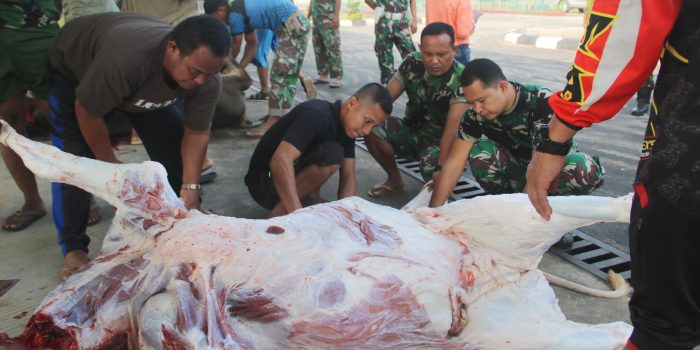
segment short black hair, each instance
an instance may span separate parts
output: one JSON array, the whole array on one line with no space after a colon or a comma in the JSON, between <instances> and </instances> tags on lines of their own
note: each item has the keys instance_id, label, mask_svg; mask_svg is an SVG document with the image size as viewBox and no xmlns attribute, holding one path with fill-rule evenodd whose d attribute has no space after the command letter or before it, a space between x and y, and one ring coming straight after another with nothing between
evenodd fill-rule
<instances>
[{"instance_id":1,"label":"short black hair","mask_svg":"<svg viewBox=\"0 0 700 350\"><path fill-rule=\"evenodd\" d=\"M494 87L501 81L507 80L507 79L500 67L492 60L484 58L476 59L469 62L464 66L464 70L460 78L460 82L462 86L469 86L474 83L475 79L481 81L485 87Z\"/></svg>"},{"instance_id":2,"label":"short black hair","mask_svg":"<svg viewBox=\"0 0 700 350\"><path fill-rule=\"evenodd\" d=\"M446 34L450 37L450 46L454 46L455 38L454 30L452 26L446 23L442 22L433 22L424 27L421 33L421 43L424 36L433 36L437 35Z\"/></svg>"},{"instance_id":3,"label":"short black hair","mask_svg":"<svg viewBox=\"0 0 700 350\"><path fill-rule=\"evenodd\" d=\"M178 24L171 33L169 38L174 41L178 48L181 56L186 56L202 46L209 48L212 53L218 57L227 57L231 46L231 39L226 25L219 20L209 15L198 15L186 19Z\"/></svg>"},{"instance_id":4,"label":"short black hair","mask_svg":"<svg viewBox=\"0 0 700 350\"><path fill-rule=\"evenodd\" d=\"M389 92L386 87L377 83L368 83L362 87L353 94L357 99L364 102L368 102L372 104L379 104L383 111L388 115L390 115L393 109L393 100Z\"/></svg>"},{"instance_id":5,"label":"short black hair","mask_svg":"<svg viewBox=\"0 0 700 350\"><path fill-rule=\"evenodd\" d=\"M203 5L205 14L211 14L217 11L218 8L222 6L228 7L228 1L226 0L205 0Z\"/></svg>"}]
</instances>

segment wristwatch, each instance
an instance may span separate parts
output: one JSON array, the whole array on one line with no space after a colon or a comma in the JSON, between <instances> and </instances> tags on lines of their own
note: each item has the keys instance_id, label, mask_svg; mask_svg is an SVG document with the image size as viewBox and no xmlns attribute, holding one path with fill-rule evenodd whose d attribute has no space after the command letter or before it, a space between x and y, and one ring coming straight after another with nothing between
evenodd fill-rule
<instances>
[{"instance_id":1,"label":"wristwatch","mask_svg":"<svg viewBox=\"0 0 700 350\"><path fill-rule=\"evenodd\" d=\"M199 184L197 184L183 183L181 187L183 189L193 190L197 190L201 189L201 185Z\"/></svg>"},{"instance_id":2,"label":"wristwatch","mask_svg":"<svg viewBox=\"0 0 700 350\"><path fill-rule=\"evenodd\" d=\"M572 146L572 140L563 143L554 141L549 138L549 129L547 124L539 124L536 128L533 138L533 149L536 151L549 154L560 156L564 156L568 154Z\"/></svg>"}]
</instances>

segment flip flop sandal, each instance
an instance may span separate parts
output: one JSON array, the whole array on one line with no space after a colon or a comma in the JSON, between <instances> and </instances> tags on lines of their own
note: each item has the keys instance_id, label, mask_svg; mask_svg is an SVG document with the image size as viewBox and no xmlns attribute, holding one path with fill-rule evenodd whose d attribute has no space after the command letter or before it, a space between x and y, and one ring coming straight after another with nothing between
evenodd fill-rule
<instances>
[{"instance_id":1,"label":"flip flop sandal","mask_svg":"<svg viewBox=\"0 0 700 350\"><path fill-rule=\"evenodd\" d=\"M376 184L368 191L368 195L373 198L379 198L383 196L388 193L399 192L400 192L404 189L402 187L398 188L395 188L390 186L383 182L381 183Z\"/></svg>"},{"instance_id":2,"label":"flip flop sandal","mask_svg":"<svg viewBox=\"0 0 700 350\"><path fill-rule=\"evenodd\" d=\"M254 122L248 119L245 119L241 124L233 128L236 129L243 129L243 130L256 128L257 127L261 125L264 121L265 120L261 120Z\"/></svg>"},{"instance_id":3,"label":"flip flop sandal","mask_svg":"<svg viewBox=\"0 0 700 350\"><path fill-rule=\"evenodd\" d=\"M252 138L260 138L265 134L267 130L257 129L253 130L250 130L246 132L246 136Z\"/></svg>"},{"instance_id":4,"label":"flip flop sandal","mask_svg":"<svg viewBox=\"0 0 700 350\"><path fill-rule=\"evenodd\" d=\"M247 97L248 100L268 100L269 98L269 94L262 91L260 91Z\"/></svg>"},{"instance_id":5,"label":"flip flop sandal","mask_svg":"<svg viewBox=\"0 0 700 350\"><path fill-rule=\"evenodd\" d=\"M213 171L208 173L200 175L200 184L207 184L213 181L214 181L217 177L218 176L216 172Z\"/></svg>"},{"instance_id":6,"label":"flip flop sandal","mask_svg":"<svg viewBox=\"0 0 700 350\"><path fill-rule=\"evenodd\" d=\"M2 228L7 231L14 232L20 231L26 228L36 221L41 218L47 214L46 209L41 211L18 211L6 218Z\"/></svg>"},{"instance_id":7,"label":"flip flop sandal","mask_svg":"<svg viewBox=\"0 0 700 350\"><path fill-rule=\"evenodd\" d=\"M329 84L329 80L316 79L312 82L314 82L314 84L318 85L322 85Z\"/></svg>"}]
</instances>

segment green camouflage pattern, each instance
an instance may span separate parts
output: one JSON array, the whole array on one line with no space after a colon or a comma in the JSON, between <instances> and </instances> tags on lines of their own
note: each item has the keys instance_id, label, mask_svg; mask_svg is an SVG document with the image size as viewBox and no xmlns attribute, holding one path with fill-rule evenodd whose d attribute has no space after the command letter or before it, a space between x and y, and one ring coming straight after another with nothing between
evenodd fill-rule
<instances>
[{"instance_id":1,"label":"green camouflage pattern","mask_svg":"<svg viewBox=\"0 0 700 350\"><path fill-rule=\"evenodd\" d=\"M473 177L488 194L518 193L523 191L526 183L525 177L529 160L515 157L511 154L507 148L489 139L480 139L473 145L469 155L469 164ZM602 185L605 172L598 158L578 151L578 147L573 147L566 158L564 166L559 174L558 195L585 195L589 194Z\"/></svg>"},{"instance_id":2,"label":"green camouflage pattern","mask_svg":"<svg viewBox=\"0 0 700 350\"><path fill-rule=\"evenodd\" d=\"M480 116L471 109L469 109L462 120L458 133L458 137L474 144L482 135L506 147L510 153L520 158L530 159L532 151L532 144L533 132L538 124L547 124L553 114L546 100L552 94L549 90L536 85L524 85L514 82L510 82L516 88L517 99L515 108L509 113L501 115L493 120L489 120Z\"/></svg>"},{"instance_id":3,"label":"green camouflage pattern","mask_svg":"<svg viewBox=\"0 0 700 350\"><path fill-rule=\"evenodd\" d=\"M391 144L394 150L396 156L418 162L421 175L426 182L431 179L438 161L440 149L440 139L421 138L411 129L404 125L404 120L401 118L390 116L382 126L374 128L372 132L381 139L385 140Z\"/></svg>"},{"instance_id":4,"label":"green camouflage pattern","mask_svg":"<svg viewBox=\"0 0 700 350\"><path fill-rule=\"evenodd\" d=\"M410 12L410 0L376 0L375 2L379 7L383 7L386 11L394 13L400 13L404 12L408 15Z\"/></svg>"},{"instance_id":5,"label":"green camouflage pattern","mask_svg":"<svg viewBox=\"0 0 700 350\"><path fill-rule=\"evenodd\" d=\"M297 13L291 15L287 22L275 32L279 40L275 57L271 67L269 103L269 115L277 117L281 117L290 111L294 105L294 98L299 78L299 73L307 47L309 33L311 25L308 19L302 13Z\"/></svg>"},{"instance_id":6,"label":"green camouflage pattern","mask_svg":"<svg viewBox=\"0 0 700 350\"><path fill-rule=\"evenodd\" d=\"M330 76L331 79L342 79L343 75L343 67L340 46L340 40L339 29L333 27L333 17L335 10L335 0L312 0L312 18L313 22L312 35L312 42L314 50L317 72L320 76Z\"/></svg>"},{"instance_id":7,"label":"green camouflage pattern","mask_svg":"<svg viewBox=\"0 0 700 350\"><path fill-rule=\"evenodd\" d=\"M0 3L0 28L8 29L31 28L41 28L56 24L60 17L62 8L60 0L2 0Z\"/></svg>"},{"instance_id":8,"label":"green camouflage pattern","mask_svg":"<svg viewBox=\"0 0 700 350\"><path fill-rule=\"evenodd\" d=\"M384 17L380 18L375 25L375 42L374 49L378 60L380 71L380 83L386 85L395 73L393 47L395 45L401 55L402 61L411 53L417 50L411 37L410 24L410 0L375 0L378 7L384 8L385 13L405 13L404 17L398 20L394 20Z\"/></svg>"},{"instance_id":9,"label":"green camouflage pattern","mask_svg":"<svg viewBox=\"0 0 700 350\"><path fill-rule=\"evenodd\" d=\"M450 106L457 103L466 103L459 80L464 68L460 63L454 61L452 68L442 76L436 77L432 76L425 70L421 52L414 52L405 59L394 76L405 90L408 97L405 112L405 125L413 130L419 137L439 140L442 136Z\"/></svg>"},{"instance_id":10,"label":"green camouflage pattern","mask_svg":"<svg viewBox=\"0 0 700 350\"><path fill-rule=\"evenodd\" d=\"M548 103L551 91L536 85L527 85L511 82L516 89L517 99L514 109L509 113L501 115L493 120L489 120L480 116L472 110L468 110L461 122L457 137L473 144L469 157L469 162L472 173L485 191L489 193L511 193L522 192L525 185L525 174L533 152L532 141L536 125L549 123L553 115ZM604 170L597 158L580 152L575 142L568 156L559 178L559 194L588 194L601 185L604 177Z\"/></svg>"},{"instance_id":11,"label":"green camouflage pattern","mask_svg":"<svg viewBox=\"0 0 700 350\"><path fill-rule=\"evenodd\" d=\"M400 20L393 20L386 18L381 18L375 25L375 42L374 49L378 60L380 71L380 80L382 84L386 85L395 73L394 66L394 61L393 46L396 46L403 60L411 53L417 51L411 37L409 16L407 12L406 17Z\"/></svg>"}]
</instances>

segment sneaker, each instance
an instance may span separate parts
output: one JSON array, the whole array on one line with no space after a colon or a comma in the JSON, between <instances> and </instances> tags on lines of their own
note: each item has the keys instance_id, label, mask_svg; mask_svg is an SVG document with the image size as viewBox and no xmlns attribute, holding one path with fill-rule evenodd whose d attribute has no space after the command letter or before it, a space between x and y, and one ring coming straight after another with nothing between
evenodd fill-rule
<instances>
[{"instance_id":1,"label":"sneaker","mask_svg":"<svg viewBox=\"0 0 700 350\"><path fill-rule=\"evenodd\" d=\"M641 105L642 104L638 104L630 113L631 115L636 116L641 116L647 113L649 109L649 105L645 104Z\"/></svg>"},{"instance_id":2,"label":"sneaker","mask_svg":"<svg viewBox=\"0 0 700 350\"><path fill-rule=\"evenodd\" d=\"M329 87L332 88L338 88L342 86L342 82L340 79L336 78L332 79L331 79Z\"/></svg>"},{"instance_id":3,"label":"sneaker","mask_svg":"<svg viewBox=\"0 0 700 350\"><path fill-rule=\"evenodd\" d=\"M572 233L568 232L563 235L559 241L552 246L553 247L559 249L567 249L571 247L573 245L574 241L574 237Z\"/></svg>"}]
</instances>

